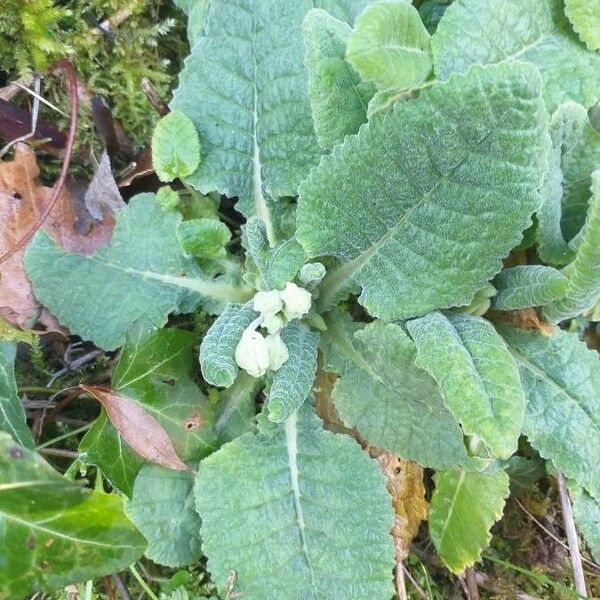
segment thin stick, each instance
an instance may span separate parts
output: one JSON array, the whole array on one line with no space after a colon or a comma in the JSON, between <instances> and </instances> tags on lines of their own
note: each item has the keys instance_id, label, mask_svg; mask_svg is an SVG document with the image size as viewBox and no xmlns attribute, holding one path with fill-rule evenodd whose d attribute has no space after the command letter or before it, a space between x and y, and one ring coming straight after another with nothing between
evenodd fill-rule
<instances>
[{"instance_id":1,"label":"thin stick","mask_svg":"<svg viewBox=\"0 0 600 600\"><path fill-rule=\"evenodd\" d=\"M24 85L18 81L14 81L13 84L29 94L36 98L41 102L53 110L68 118L70 116L38 93L30 88Z\"/></svg>"},{"instance_id":2,"label":"thin stick","mask_svg":"<svg viewBox=\"0 0 600 600\"><path fill-rule=\"evenodd\" d=\"M60 68L66 71L69 82L70 103L71 109L71 118L64 158L60 174L52 189L51 196L45 209L42 214L28 232L9 250L0 257L0 265L23 248L44 223L52 211L64 186L66 179L73 150L77 125L78 98L77 89L77 81L74 69L72 63L66 59L62 59L54 67Z\"/></svg>"},{"instance_id":3,"label":"thin stick","mask_svg":"<svg viewBox=\"0 0 600 600\"><path fill-rule=\"evenodd\" d=\"M161 116L164 116L169 113L169 109L147 77L142 78L141 86L143 91L154 110Z\"/></svg>"},{"instance_id":4,"label":"thin stick","mask_svg":"<svg viewBox=\"0 0 600 600\"><path fill-rule=\"evenodd\" d=\"M395 582L396 592L399 600L408 600L408 598L405 583L403 567L402 561L397 561L396 565L395 574Z\"/></svg>"},{"instance_id":5,"label":"thin stick","mask_svg":"<svg viewBox=\"0 0 600 600\"><path fill-rule=\"evenodd\" d=\"M479 593L478 586L475 573L473 567L468 567L465 572L465 579L469 597L469 600L479 600Z\"/></svg>"},{"instance_id":6,"label":"thin stick","mask_svg":"<svg viewBox=\"0 0 600 600\"><path fill-rule=\"evenodd\" d=\"M158 598L150 588L141 576L133 564L129 568L131 572L137 580L141 587L152 600L159 600Z\"/></svg>"},{"instance_id":7,"label":"thin stick","mask_svg":"<svg viewBox=\"0 0 600 600\"><path fill-rule=\"evenodd\" d=\"M39 451L53 445L58 442L78 434L88 430L92 427L91 423L71 431L65 433L49 440L37 446L36 450Z\"/></svg>"},{"instance_id":8,"label":"thin stick","mask_svg":"<svg viewBox=\"0 0 600 600\"><path fill-rule=\"evenodd\" d=\"M414 587L420 597L424 600L430 600L430 599L411 574L409 570L402 563L402 568L403 572L409 580Z\"/></svg>"},{"instance_id":9,"label":"thin stick","mask_svg":"<svg viewBox=\"0 0 600 600\"><path fill-rule=\"evenodd\" d=\"M109 599L110 600L116 600L112 586L108 577L109 576L103 576L102 579L103 586L106 593Z\"/></svg>"},{"instance_id":10,"label":"thin stick","mask_svg":"<svg viewBox=\"0 0 600 600\"><path fill-rule=\"evenodd\" d=\"M64 458L76 459L79 455L76 452L68 450L51 448L44 448L38 451L42 454Z\"/></svg>"},{"instance_id":11,"label":"thin stick","mask_svg":"<svg viewBox=\"0 0 600 600\"><path fill-rule=\"evenodd\" d=\"M121 596L122 600L131 600L131 597L123 582L121 578L118 574L114 574L112 577L119 592Z\"/></svg>"},{"instance_id":12,"label":"thin stick","mask_svg":"<svg viewBox=\"0 0 600 600\"><path fill-rule=\"evenodd\" d=\"M581 557L571 504L563 473L559 471L557 475L558 488L562 511L564 525L568 543L573 569L575 588L579 595L587 598L587 593Z\"/></svg>"}]
</instances>

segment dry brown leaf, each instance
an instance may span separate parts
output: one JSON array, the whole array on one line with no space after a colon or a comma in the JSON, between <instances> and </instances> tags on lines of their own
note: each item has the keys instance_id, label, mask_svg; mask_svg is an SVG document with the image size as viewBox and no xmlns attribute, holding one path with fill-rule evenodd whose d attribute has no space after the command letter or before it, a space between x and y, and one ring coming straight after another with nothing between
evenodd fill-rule
<instances>
[{"instance_id":1,"label":"dry brown leaf","mask_svg":"<svg viewBox=\"0 0 600 600\"><path fill-rule=\"evenodd\" d=\"M531 331L537 331L549 337L554 335L555 331L555 326L540 319L537 311L533 308L520 309L522 310L504 311L491 310L486 314L492 321L509 325L520 330Z\"/></svg>"},{"instance_id":2,"label":"dry brown leaf","mask_svg":"<svg viewBox=\"0 0 600 600\"><path fill-rule=\"evenodd\" d=\"M51 189L42 185L38 180L39 170L33 150L25 144L18 144L15 148L15 155L13 161L0 161L0 256L14 247L34 225L49 200ZM0 265L0 318L22 328L29 328L37 321L49 330L58 330L58 324L53 316L39 305L35 298L23 268L23 259L25 247ZM78 232L76 226L81 216L81 208L74 197L66 188L60 195L56 205L43 227L53 238L67 250L86 254L94 252L110 239L114 223L112 219L93 224L85 234Z\"/></svg>"},{"instance_id":3,"label":"dry brown leaf","mask_svg":"<svg viewBox=\"0 0 600 600\"><path fill-rule=\"evenodd\" d=\"M139 405L127 397L118 394L109 389L100 387L91 387L80 385L82 389L94 396L103 406L110 421L130 447L143 458L155 464L174 470L190 470L178 456L166 431L156 419Z\"/></svg>"}]
</instances>

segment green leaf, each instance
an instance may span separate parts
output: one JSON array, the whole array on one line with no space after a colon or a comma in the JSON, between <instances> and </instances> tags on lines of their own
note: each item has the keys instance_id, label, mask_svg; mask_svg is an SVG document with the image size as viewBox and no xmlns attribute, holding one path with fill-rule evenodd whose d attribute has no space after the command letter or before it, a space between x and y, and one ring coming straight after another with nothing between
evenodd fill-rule
<instances>
[{"instance_id":1,"label":"green leaf","mask_svg":"<svg viewBox=\"0 0 600 600\"><path fill-rule=\"evenodd\" d=\"M165 329L154 332L149 332L140 327L131 333L123 349L112 379L113 391L133 401L155 418L167 433L178 456L186 461L197 461L218 448L220 444L214 429L215 419L214 410L196 383L194 371L196 337L191 332L174 329ZM81 442L80 451L84 462L98 465L113 484L125 494L130 495L133 481L143 461L124 442L103 413Z\"/></svg>"},{"instance_id":2,"label":"green leaf","mask_svg":"<svg viewBox=\"0 0 600 600\"><path fill-rule=\"evenodd\" d=\"M571 102L560 105L552 116L549 127L552 143L548 155L548 170L541 191L543 203L537 214L538 222L536 233L538 244L538 253L542 261L556 265L563 265L572 260L573 254L564 238L561 226L563 191L563 172L562 167L563 157L573 151L582 138L584 130L588 123L587 112L581 105Z\"/></svg>"},{"instance_id":3,"label":"green leaf","mask_svg":"<svg viewBox=\"0 0 600 600\"><path fill-rule=\"evenodd\" d=\"M563 13L562 0L456 0L446 11L431 41L435 73L439 79L445 80L454 72L467 72L472 64L492 64L504 61L513 63L530 62L537 66L544 82L544 98L551 112L561 103L572 100L588 108L600 100L600 55L586 50L573 33L569 24Z\"/></svg>"},{"instance_id":4,"label":"green leaf","mask_svg":"<svg viewBox=\"0 0 600 600\"><path fill-rule=\"evenodd\" d=\"M261 419L259 435L247 434L226 445L200 464L195 490L198 511L202 519L203 548L208 557L208 568L219 590L224 590L231 570L237 574L235 591L242 593L245 600L263 600L267 598L314 600L322 598L353 600L389 600L393 593L391 579L394 551L389 533L393 520L391 502L383 475L373 460L369 458L351 438L323 430L320 420L315 417L309 404L305 405L281 426Z\"/></svg>"},{"instance_id":5,"label":"green leaf","mask_svg":"<svg viewBox=\"0 0 600 600\"><path fill-rule=\"evenodd\" d=\"M200 162L200 141L194 124L186 114L177 110L173 110L157 122L152 138L152 160L155 171L159 179L164 182L170 182L177 178L187 177L196 171Z\"/></svg>"},{"instance_id":6,"label":"green leaf","mask_svg":"<svg viewBox=\"0 0 600 600\"><path fill-rule=\"evenodd\" d=\"M391 320L423 315L440 308L469 304L475 293L501 268L500 259L521 240L521 233L531 222L530 215L541 205L538 191L545 168L548 143L546 111L539 96L541 81L531 65L502 65L472 69L469 73L423 91L417 100L398 102L383 118L375 118L321 161L301 187L298 208L298 238L310 256L334 255L342 264L331 270L321 284L320 309L330 308L340 289L352 282L363 286L359 300L373 316Z\"/></svg>"},{"instance_id":7,"label":"green leaf","mask_svg":"<svg viewBox=\"0 0 600 600\"><path fill-rule=\"evenodd\" d=\"M303 25L303 34L307 49L305 62L309 72L308 91L317 139L322 148L329 149L343 140L346 135L354 134L367 119L367 106L375 91L374 85L361 81L360 76L345 59L347 39L352 29L345 23L336 19L323 10L313 9L308 12Z\"/></svg>"},{"instance_id":8,"label":"green leaf","mask_svg":"<svg viewBox=\"0 0 600 600\"><path fill-rule=\"evenodd\" d=\"M363 80L375 83L380 90L392 88L403 89L410 89L418 86L426 80L432 71L432 61L430 47L430 36L422 21L416 8L404 0L383 0L368 7L357 20L353 31L348 40L347 60L358 72Z\"/></svg>"},{"instance_id":9,"label":"green leaf","mask_svg":"<svg viewBox=\"0 0 600 600\"><path fill-rule=\"evenodd\" d=\"M518 368L505 343L489 322L481 318L458 314L445 316L440 313L433 313L424 317L408 322L406 326L416 345L417 350L416 365L424 369L436 380L445 403L462 427L465 433L483 442L494 458L507 458L515 452L521 431L525 407L525 401L520 381Z\"/></svg>"},{"instance_id":10,"label":"green leaf","mask_svg":"<svg viewBox=\"0 0 600 600\"><path fill-rule=\"evenodd\" d=\"M289 358L274 374L273 381L268 397L268 416L271 421L281 423L300 407L310 394L312 388L317 366L317 354L319 339L319 335L309 330L307 326L298 321L293 321L285 327L280 336L287 347Z\"/></svg>"},{"instance_id":11,"label":"green leaf","mask_svg":"<svg viewBox=\"0 0 600 600\"><path fill-rule=\"evenodd\" d=\"M572 151L563 156L562 162L564 195L563 200L563 212L561 222L561 226L565 236L569 240L575 237L583 226L587 215L589 205L590 189L592 182L591 173L600 167L600 132L594 129L589 122L584 128L583 137Z\"/></svg>"},{"instance_id":12,"label":"green leaf","mask_svg":"<svg viewBox=\"0 0 600 600\"><path fill-rule=\"evenodd\" d=\"M132 499L124 505L128 516L148 541L148 547L144 555L158 564L173 567L188 565L199 560L202 554L199 534L201 521L195 510L193 491L194 475L186 471L175 471L154 465L144 465L136 479Z\"/></svg>"},{"instance_id":13,"label":"green leaf","mask_svg":"<svg viewBox=\"0 0 600 600\"><path fill-rule=\"evenodd\" d=\"M568 268L568 287L563 297L556 300L544 308L544 315L549 321L556 323L566 319L574 317L594 306L600 298L600 169L592 174L592 195L588 215L584 227L582 237L574 261Z\"/></svg>"},{"instance_id":14,"label":"green leaf","mask_svg":"<svg viewBox=\"0 0 600 600\"><path fill-rule=\"evenodd\" d=\"M231 233L228 227L223 223L215 219L205 218L182 221L177 229L177 237L182 248L185 252L197 258L212 259L218 259L223 258L227 255L226 246L231 239Z\"/></svg>"},{"instance_id":15,"label":"green leaf","mask_svg":"<svg viewBox=\"0 0 600 600\"><path fill-rule=\"evenodd\" d=\"M106 350L112 350L122 345L127 331L134 322L147 321L159 327L165 324L169 313L174 312L191 292L198 299L242 300L245 294L243 289L219 280L203 279L192 259L185 257L175 236L182 216L175 212L165 212L155 203L153 195L143 194L135 197L117 214L117 221L111 242L91 256L65 252L43 231L38 232L25 254L25 266L36 296L72 332Z\"/></svg>"},{"instance_id":16,"label":"green leaf","mask_svg":"<svg viewBox=\"0 0 600 600\"><path fill-rule=\"evenodd\" d=\"M558 330L550 337L534 332L525 332L503 327L501 331L507 341L520 368L522 382L528 400L523 430L532 445L544 459L550 459L559 470L585 488L596 498L600 498L600 478L597 473L600 462L600 359L597 353L589 350L574 334Z\"/></svg>"},{"instance_id":17,"label":"green leaf","mask_svg":"<svg viewBox=\"0 0 600 600\"><path fill-rule=\"evenodd\" d=\"M322 154L314 133L307 91L307 70L304 64L305 50L301 33L302 21L311 7L322 8L343 21L352 22L369 0L300 0L291 4L286 0L234 0L230 2L211 2L206 12L202 35L198 37L179 79L179 87L175 90L171 107L187 113L199 131L203 146L203 159L198 170L187 180L204 194L214 190L227 196L240 198L239 208L247 215L254 214L269 222L266 196L295 196L299 184Z\"/></svg>"},{"instance_id":18,"label":"green leaf","mask_svg":"<svg viewBox=\"0 0 600 600\"><path fill-rule=\"evenodd\" d=\"M180 202L180 194L168 186L161 186L156 193L156 203L160 206L165 210L174 210L179 206Z\"/></svg>"},{"instance_id":19,"label":"green leaf","mask_svg":"<svg viewBox=\"0 0 600 600\"><path fill-rule=\"evenodd\" d=\"M493 283L497 290L497 294L493 299L493 308L500 310L514 310L545 305L563 296L567 288L567 278L559 271L553 268L540 265L523 265L505 269L494 278Z\"/></svg>"},{"instance_id":20,"label":"green leaf","mask_svg":"<svg viewBox=\"0 0 600 600\"><path fill-rule=\"evenodd\" d=\"M4 559L0 563L0 599L9 600L83 581L124 569L140 557L146 546L145 540L128 520L123 511L122 500L117 496L91 491L76 483L66 480L38 455L18 445L6 434L0 432L0 527Z\"/></svg>"},{"instance_id":21,"label":"green leaf","mask_svg":"<svg viewBox=\"0 0 600 600\"><path fill-rule=\"evenodd\" d=\"M578 529L582 534L595 559L600 561L600 503L591 496L583 489L574 485L569 485L570 496L572 500L574 517Z\"/></svg>"},{"instance_id":22,"label":"green leaf","mask_svg":"<svg viewBox=\"0 0 600 600\"><path fill-rule=\"evenodd\" d=\"M575 31L581 40L585 43L589 50L600 50L600 0L565 0L565 13L572 24Z\"/></svg>"},{"instance_id":23,"label":"green leaf","mask_svg":"<svg viewBox=\"0 0 600 600\"><path fill-rule=\"evenodd\" d=\"M0 341L0 430L9 433L17 442L25 447L33 449L35 445L33 437L26 421L26 415L21 401L18 394L14 371L14 365L16 354L16 343Z\"/></svg>"},{"instance_id":24,"label":"green leaf","mask_svg":"<svg viewBox=\"0 0 600 600\"><path fill-rule=\"evenodd\" d=\"M453 573L460 573L480 559L482 551L487 547L491 539L490 528L501 517L505 501L509 493L509 479L505 472L490 474L462 471L446 471L435 474L434 478L436 487L432 497L429 515L429 532L440 558Z\"/></svg>"},{"instance_id":25,"label":"green leaf","mask_svg":"<svg viewBox=\"0 0 600 600\"><path fill-rule=\"evenodd\" d=\"M326 342L326 364L328 370L334 370L340 374L332 393L335 406L347 427L356 429L370 445L383 448L405 459L414 460L425 466L442 469L464 464L469 460L463 441L463 436L458 424L444 404L435 382L426 372L415 365L416 350L414 344L399 325L376 321L353 333L356 325L330 320L325 338Z\"/></svg>"},{"instance_id":26,"label":"green leaf","mask_svg":"<svg viewBox=\"0 0 600 600\"><path fill-rule=\"evenodd\" d=\"M211 326L201 343L199 358L203 377L209 384L220 387L230 387L234 382L239 370L235 358L235 351L244 330L258 317L258 313L254 311L252 301L241 306L235 305L229 305Z\"/></svg>"}]
</instances>

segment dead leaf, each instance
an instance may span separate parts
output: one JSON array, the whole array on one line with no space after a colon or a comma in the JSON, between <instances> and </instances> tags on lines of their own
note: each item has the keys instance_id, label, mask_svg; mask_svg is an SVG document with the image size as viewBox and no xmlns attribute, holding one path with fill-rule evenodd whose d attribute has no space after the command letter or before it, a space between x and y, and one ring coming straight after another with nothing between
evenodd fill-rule
<instances>
[{"instance_id":1,"label":"dead leaf","mask_svg":"<svg viewBox=\"0 0 600 600\"><path fill-rule=\"evenodd\" d=\"M394 524L391 531L396 550L396 560L399 564L408 557L410 546L419 529L421 522L427 519L428 504L425 498L425 487L423 481L423 468L415 462L403 460L397 456L382 450L371 448L370 453L379 463L388 481L387 487L392 499L395 512Z\"/></svg>"},{"instance_id":2,"label":"dead leaf","mask_svg":"<svg viewBox=\"0 0 600 600\"><path fill-rule=\"evenodd\" d=\"M97 220L102 220L108 216L110 217L115 211L124 207L125 205L116 182L112 174L111 166L109 157L106 151L102 155L101 159L95 174L85 194L85 205L91 216Z\"/></svg>"},{"instance_id":3,"label":"dead leaf","mask_svg":"<svg viewBox=\"0 0 600 600\"><path fill-rule=\"evenodd\" d=\"M17 144L15 148L15 155L13 161L0 161L0 255L14 247L36 222L50 198L51 189L42 185L38 180L39 170L33 150L25 144ZM59 326L55 318L38 304L33 295L31 287L23 268L23 259L25 247L0 265L0 318L22 328L29 328L38 322L49 330L58 330ZM95 223L85 236L77 232L75 225L81 212L68 189L64 189L44 226L45 230L68 251L86 254L94 252L110 239L114 222L111 218L103 223Z\"/></svg>"},{"instance_id":4,"label":"dead leaf","mask_svg":"<svg viewBox=\"0 0 600 600\"><path fill-rule=\"evenodd\" d=\"M537 312L534 308L520 309L522 310L504 311L490 310L486 315L493 321L509 325L515 328L527 331L537 331L549 337L554 335L555 331L555 327L551 324L541 320Z\"/></svg>"},{"instance_id":5,"label":"dead leaf","mask_svg":"<svg viewBox=\"0 0 600 600\"><path fill-rule=\"evenodd\" d=\"M118 394L109 389L100 387L91 387L80 385L82 389L94 396L103 406L110 421L130 447L143 458L155 464L174 470L182 471L189 469L178 456L166 431L156 419L139 405L127 397Z\"/></svg>"}]
</instances>

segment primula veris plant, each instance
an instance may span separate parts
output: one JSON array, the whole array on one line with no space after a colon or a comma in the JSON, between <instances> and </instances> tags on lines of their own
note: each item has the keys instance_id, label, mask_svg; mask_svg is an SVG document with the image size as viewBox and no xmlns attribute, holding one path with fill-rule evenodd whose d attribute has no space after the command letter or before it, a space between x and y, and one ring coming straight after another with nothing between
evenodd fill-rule
<instances>
[{"instance_id":1,"label":"primula veris plant","mask_svg":"<svg viewBox=\"0 0 600 600\"><path fill-rule=\"evenodd\" d=\"M545 0L457 0L434 12L426 1L420 11L405 0L261 0L210 1L187 4L191 49L167 115L158 124L151 144L156 174L173 186L137 196L117 212L111 242L86 256L66 252L47 233L39 232L28 247L24 263L36 297L70 332L106 351L121 349L110 389L88 389L104 408L79 447L81 463L100 466L114 493L85 495L68 483L59 499L56 474L35 454L13 379L14 342L5 343L0 354L0 425L7 432L0 453L0 521L11 553L26 553L28 559L3 573L11 597L107 573L143 554L164 566L189 565L207 556L207 567L220 593L233 590L246 600L299 599L391 600L397 531L391 485L377 457L383 454L430 469L429 535L443 563L456 574L480 560L513 486L510 477L525 441L553 473L563 473L572 492L576 520L592 552L600 556L600 360L576 332L593 327L600 314L600 136L587 114L600 99L600 62L597 2ZM35 554L43 545L22 543L38 520L57 515L64 554L45 548L43 574ZM92 553L76 535L81 518L99 530L110 506L115 542ZM201 336L168 324L169 316L195 312L208 320ZM35 487L46 512L40 514L17 499L19 486ZM138 427L122 414L128 404L147 416ZM151 446L168 435L168 452ZM34 484L51 480L49 492ZM127 548L117 544L129 530Z\"/></svg>"}]
</instances>

